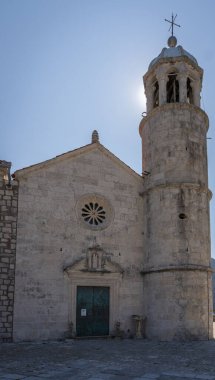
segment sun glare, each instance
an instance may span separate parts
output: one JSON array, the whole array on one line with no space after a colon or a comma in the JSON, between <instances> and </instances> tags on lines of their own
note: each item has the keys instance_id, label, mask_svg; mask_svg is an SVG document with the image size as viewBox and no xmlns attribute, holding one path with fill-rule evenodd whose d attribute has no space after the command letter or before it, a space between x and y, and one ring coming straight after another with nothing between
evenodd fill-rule
<instances>
[{"instance_id":1,"label":"sun glare","mask_svg":"<svg viewBox=\"0 0 215 380\"><path fill-rule=\"evenodd\" d=\"M137 93L138 102L145 110L146 108L146 98L143 85L141 86L140 86Z\"/></svg>"}]
</instances>

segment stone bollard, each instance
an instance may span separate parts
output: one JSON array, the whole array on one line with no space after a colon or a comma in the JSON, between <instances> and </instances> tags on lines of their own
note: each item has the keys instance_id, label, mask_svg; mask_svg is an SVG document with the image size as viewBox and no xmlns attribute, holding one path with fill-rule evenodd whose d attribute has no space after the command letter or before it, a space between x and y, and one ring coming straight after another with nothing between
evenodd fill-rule
<instances>
[{"instance_id":1,"label":"stone bollard","mask_svg":"<svg viewBox=\"0 0 215 380\"><path fill-rule=\"evenodd\" d=\"M142 332L142 325L144 318L142 316L138 315L132 315L132 318L135 322L135 338L140 339L144 338L143 337Z\"/></svg>"}]
</instances>

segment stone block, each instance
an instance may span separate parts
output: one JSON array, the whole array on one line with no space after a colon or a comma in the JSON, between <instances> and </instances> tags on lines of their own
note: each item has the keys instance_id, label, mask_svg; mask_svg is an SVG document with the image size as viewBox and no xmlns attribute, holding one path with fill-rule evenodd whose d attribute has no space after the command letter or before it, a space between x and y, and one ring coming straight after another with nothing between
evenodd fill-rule
<instances>
[{"instance_id":1,"label":"stone block","mask_svg":"<svg viewBox=\"0 0 215 380\"><path fill-rule=\"evenodd\" d=\"M2 257L1 260L2 263L9 263L9 258L5 257Z\"/></svg>"}]
</instances>

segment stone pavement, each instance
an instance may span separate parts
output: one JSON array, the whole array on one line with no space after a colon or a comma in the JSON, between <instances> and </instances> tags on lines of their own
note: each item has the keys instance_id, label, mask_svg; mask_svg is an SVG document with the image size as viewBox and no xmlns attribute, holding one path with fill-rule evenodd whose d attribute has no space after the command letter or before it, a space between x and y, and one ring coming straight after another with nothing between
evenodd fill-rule
<instances>
[{"instance_id":1,"label":"stone pavement","mask_svg":"<svg viewBox=\"0 0 215 380\"><path fill-rule=\"evenodd\" d=\"M37 343L4 343L0 345L0 380L59 380L57 379L68 380L72 379L79 380L186 380L215 380L215 341L193 342L183 343L173 342L169 343L165 342L152 342L145 340L141 340L94 339L90 340L72 340Z\"/></svg>"}]
</instances>

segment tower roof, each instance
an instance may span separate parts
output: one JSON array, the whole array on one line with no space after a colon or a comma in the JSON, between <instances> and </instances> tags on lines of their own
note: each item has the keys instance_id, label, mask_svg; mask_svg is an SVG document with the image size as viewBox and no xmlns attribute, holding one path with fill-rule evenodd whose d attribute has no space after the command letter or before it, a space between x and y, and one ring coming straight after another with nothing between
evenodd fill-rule
<instances>
[{"instance_id":1,"label":"tower roof","mask_svg":"<svg viewBox=\"0 0 215 380\"><path fill-rule=\"evenodd\" d=\"M149 66L149 69L151 69L159 60L167 58L183 57L184 56L188 58L192 61L197 65L198 65L198 63L194 56L193 56L188 52L180 45L176 46L177 45L177 41L176 37L172 36L168 39L168 48L163 48L161 52L157 57L152 60Z\"/></svg>"}]
</instances>

